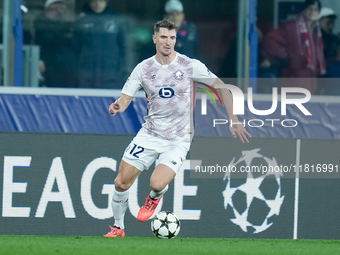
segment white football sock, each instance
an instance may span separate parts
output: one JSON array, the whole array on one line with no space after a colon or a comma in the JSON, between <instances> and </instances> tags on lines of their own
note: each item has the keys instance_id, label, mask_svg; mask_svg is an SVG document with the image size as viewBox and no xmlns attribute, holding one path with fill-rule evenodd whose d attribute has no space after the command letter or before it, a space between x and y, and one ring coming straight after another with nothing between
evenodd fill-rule
<instances>
[{"instance_id":1,"label":"white football sock","mask_svg":"<svg viewBox=\"0 0 340 255\"><path fill-rule=\"evenodd\" d=\"M115 187L114 189L112 201L112 208L113 214L115 221L114 225L119 228L124 229L124 219L125 213L128 207L129 190L128 190L121 192L117 191Z\"/></svg>"},{"instance_id":2,"label":"white football sock","mask_svg":"<svg viewBox=\"0 0 340 255\"><path fill-rule=\"evenodd\" d=\"M157 191L151 190L150 194L149 194L152 199L158 199L168 190L169 186L167 184L164 189L160 191Z\"/></svg>"}]
</instances>

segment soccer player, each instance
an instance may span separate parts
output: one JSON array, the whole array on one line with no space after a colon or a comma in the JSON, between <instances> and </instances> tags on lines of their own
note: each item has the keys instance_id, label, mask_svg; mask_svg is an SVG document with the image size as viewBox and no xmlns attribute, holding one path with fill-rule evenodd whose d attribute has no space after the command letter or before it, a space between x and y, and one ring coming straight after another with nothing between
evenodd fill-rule
<instances>
[{"instance_id":1,"label":"soccer player","mask_svg":"<svg viewBox=\"0 0 340 255\"><path fill-rule=\"evenodd\" d=\"M158 157L158 164L151 176L150 181L151 191L144 205L140 210L137 217L138 221L145 221L151 217L163 195L168 190L168 185L179 171L189 149L193 132L191 123L192 101L192 79L196 81L204 81L210 85L220 84L224 83L207 69L205 65L199 61L173 51L176 41L176 27L173 22L165 19L154 24L153 42L156 46L156 55L143 61L136 66L122 89L122 96L109 106L109 112L113 116L126 110L138 89L143 88L146 94L148 114L141 129L126 149L119 167L119 172L115 180L115 187L112 202L113 215L115 220L114 227L110 226L111 230L105 237L124 237L124 216L128 206L129 189L142 171L148 169ZM231 93L226 89L220 89L222 100L230 118L234 123L238 122L237 116L233 115ZM241 124L236 124L229 128L233 136L238 136L242 142L248 141L249 134Z\"/></svg>"}]
</instances>

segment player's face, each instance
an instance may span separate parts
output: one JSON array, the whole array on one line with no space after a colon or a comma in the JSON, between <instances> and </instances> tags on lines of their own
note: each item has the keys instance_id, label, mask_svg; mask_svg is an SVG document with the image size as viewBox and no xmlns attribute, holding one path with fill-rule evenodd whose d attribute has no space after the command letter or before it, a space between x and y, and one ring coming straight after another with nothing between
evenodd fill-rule
<instances>
[{"instance_id":1,"label":"player's face","mask_svg":"<svg viewBox=\"0 0 340 255\"><path fill-rule=\"evenodd\" d=\"M305 16L307 20L312 21L316 20L318 19L319 11L320 11L319 8L317 4L312 4L314 5L309 5L304 11L304 16Z\"/></svg>"},{"instance_id":2,"label":"player's face","mask_svg":"<svg viewBox=\"0 0 340 255\"><path fill-rule=\"evenodd\" d=\"M159 53L163 55L164 56L168 56L174 51L174 47L176 42L176 31L175 29L171 30L166 29L168 28L163 28L161 27L159 31L159 32L154 35L153 36L153 40L156 46L157 53Z\"/></svg>"}]
</instances>

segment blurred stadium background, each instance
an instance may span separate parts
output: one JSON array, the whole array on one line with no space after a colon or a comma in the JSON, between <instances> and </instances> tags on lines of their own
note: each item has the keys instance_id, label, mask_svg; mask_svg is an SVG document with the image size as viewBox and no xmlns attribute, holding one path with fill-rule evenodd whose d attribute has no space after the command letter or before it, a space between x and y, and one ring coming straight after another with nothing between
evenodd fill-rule
<instances>
[{"instance_id":1,"label":"blurred stadium background","mask_svg":"<svg viewBox=\"0 0 340 255\"><path fill-rule=\"evenodd\" d=\"M1 202L0 235L36 235L99 236L105 234L113 220L110 204L113 182L124 149L143 123L143 117L146 113L146 101L141 91L126 112L113 118L108 115L108 106L120 96L120 89L49 88L42 86L39 77L40 48L32 43L22 46L22 29L34 33L33 20L44 8L45 0L0 0L0 10L2 17L2 42L0 50L2 59L2 73L0 91L0 194ZM183 173L177 175L158 210L174 211L183 224L179 237L309 239L340 239L340 223L338 219L340 192L339 178L340 124L340 96L313 95L310 101L304 105L313 115L305 116L295 105L288 105L286 117L281 115L280 99L277 110L269 116L257 116L246 110L243 118L253 138L250 143L245 145L231 138L226 124L212 128L213 119L227 119L222 107L215 106L212 100L208 100L208 115L200 116L201 102L198 96L195 114L195 137L189 157L183 166ZM271 107L272 95L256 93L257 85L267 80L257 79L257 52L258 44L256 26L265 34L294 12L302 1L238 0L182 0L187 19L196 24L199 36L199 53L197 57L218 75L222 73L223 62L232 42L236 38L238 47L235 61L232 63L238 71L232 82L246 92L248 87L253 87L255 109L267 109ZM155 21L163 18L165 1L148 0L120 1L110 0L109 5L116 13L122 16L128 27L128 52L125 56L125 73L130 73L135 65L144 58ZM257 186L249 186L245 174L234 179L220 174L193 174L191 161L201 165L226 165L239 159L241 165L258 166L272 162L280 166L302 165L302 172L288 171L278 176L254 176L261 179ZM137 223L136 215L149 190L148 180L152 169L141 176L130 190L130 206L126 216L127 236L152 237L149 222ZM65 0L67 11L64 19L73 23L86 0ZM322 0L323 5L332 7L336 12L340 11L339 2ZM285 127L282 121L293 119L299 124L295 127ZM20 5L25 5L29 11L22 16ZM268 119L277 119L274 127ZM340 27L337 22L335 29L339 33ZM288 4L291 8L282 8L283 4ZM245 100L245 110L249 106ZM245 151L247 156L240 158Z\"/></svg>"}]
</instances>

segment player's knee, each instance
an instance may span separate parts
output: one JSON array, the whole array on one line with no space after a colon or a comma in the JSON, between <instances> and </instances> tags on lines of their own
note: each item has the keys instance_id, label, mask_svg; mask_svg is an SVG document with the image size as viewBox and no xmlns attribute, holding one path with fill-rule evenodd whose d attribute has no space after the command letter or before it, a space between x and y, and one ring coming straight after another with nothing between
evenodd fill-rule
<instances>
[{"instance_id":1,"label":"player's knee","mask_svg":"<svg viewBox=\"0 0 340 255\"><path fill-rule=\"evenodd\" d=\"M124 191L128 190L131 186L133 184L131 184L127 182L122 181L120 178L116 178L114 182L115 183L115 187L117 191Z\"/></svg>"},{"instance_id":2,"label":"player's knee","mask_svg":"<svg viewBox=\"0 0 340 255\"><path fill-rule=\"evenodd\" d=\"M157 180L155 180L151 179L150 182L150 186L152 190L156 191L160 191L164 189L166 185L166 184L161 181Z\"/></svg>"}]
</instances>

